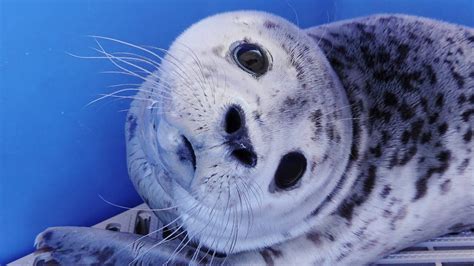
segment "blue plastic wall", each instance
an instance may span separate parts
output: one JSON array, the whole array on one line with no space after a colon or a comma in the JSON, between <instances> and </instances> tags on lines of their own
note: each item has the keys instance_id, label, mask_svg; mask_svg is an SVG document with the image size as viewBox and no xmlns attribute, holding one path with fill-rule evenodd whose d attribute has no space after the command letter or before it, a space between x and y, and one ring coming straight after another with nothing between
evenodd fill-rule
<instances>
[{"instance_id":1,"label":"blue plastic wall","mask_svg":"<svg viewBox=\"0 0 474 266\"><path fill-rule=\"evenodd\" d=\"M301 28L341 19L381 12L393 12L415 14L473 26L474 0L468 0L384 0L298 1L294 0L252 1L153 1L149 0L133 1L64 1L0 0L0 265L30 253L35 235L49 226L66 225L90 226L123 210L104 203L99 195L114 203L130 206L138 204L140 200L127 177L123 128L125 112L118 112L128 107L126 102L106 101L89 106L84 105L108 90L108 85L135 82L128 77L99 74L105 70L113 70L112 66L105 61L79 59L69 56L66 52L82 55L95 55L89 48L96 45L87 35L102 35L141 44L147 44L167 48L172 40L189 25L209 15L229 10L252 9L268 11L295 21L295 16L288 3L296 10Z\"/></svg>"}]
</instances>

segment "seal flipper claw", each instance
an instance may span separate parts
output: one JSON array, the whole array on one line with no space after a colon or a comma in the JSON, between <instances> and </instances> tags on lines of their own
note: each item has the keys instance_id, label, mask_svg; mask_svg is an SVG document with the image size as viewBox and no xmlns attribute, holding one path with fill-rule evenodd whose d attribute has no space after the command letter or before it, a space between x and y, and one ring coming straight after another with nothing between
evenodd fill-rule
<instances>
[{"instance_id":1,"label":"seal flipper claw","mask_svg":"<svg viewBox=\"0 0 474 266\"><path fill-rule=\"evenodd\" d=\"M180 241L170 241L154 247L157 243L156 239L149 238L134 234L121 232L115 232L101 229L82 227L53 227L47 229L36 237L35 242L35 247L40 254L52 258L61 265L95 264L106 265L127 265L133 261L140 265L162 265L170 258ZM195 254L192 248L185 247L181 252L173 257L172 264L190 264L190 258L188 259L184 254Z\"/></svg>"}]
</instances>

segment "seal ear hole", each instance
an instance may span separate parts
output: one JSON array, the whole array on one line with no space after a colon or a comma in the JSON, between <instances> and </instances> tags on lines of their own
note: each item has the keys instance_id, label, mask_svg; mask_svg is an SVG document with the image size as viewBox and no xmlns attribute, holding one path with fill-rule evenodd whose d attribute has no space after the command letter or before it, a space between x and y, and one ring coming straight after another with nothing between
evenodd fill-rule
<instances>
[{"instance_id":1,"label":"seal ear hole","mask_svg":"<svg viewBox=\"0 0 474 266\"><path fill-rule=\"evenodd\" d=\"M306 170L307 165L307 161L305 157L302 153L298 152L290 152L282 157L279 164L274 177L275 184L278 188L282 189L286 189L291 187L295 185L301 178L304 174Z\"/></svg>"},{"instance_id":2,"label":"seal ear hole","mask_svg":"<svg viewBox=\"0 0 474 266\"><path fill-rule=\"evenodd\" d=\"M233 151L231 155L234 157L243 164L248 167L253 167L256 165L257 161L257 157L255 153L247 149L237 149Z\"/></svg>"},{"instance_id":3,"label":"seal ear hole","mask_svg":"<svg viewBox=\"0 0 474 266\"><path fill-rule=\"evenodd\" d=\"M256 77L258 77L264 74L268 71L269 67L269 60L266 53L259 45L250 43L239 43L232 49L232 56L234 60L240 68Z\"/></svg>"},{"instance_id":4,"label":"seal ear hole","mask_svg":"<svg viewBox=\"0 0 474 266\"><path fill-rule=\"evenodd\" d=\"M242 117L242 113L241 109L237 106L231 106L228 110L225 117L225 131L229 134L235 133L236 132L240 129L242 128L243 121Z\"/></svg>"}]
</instances>

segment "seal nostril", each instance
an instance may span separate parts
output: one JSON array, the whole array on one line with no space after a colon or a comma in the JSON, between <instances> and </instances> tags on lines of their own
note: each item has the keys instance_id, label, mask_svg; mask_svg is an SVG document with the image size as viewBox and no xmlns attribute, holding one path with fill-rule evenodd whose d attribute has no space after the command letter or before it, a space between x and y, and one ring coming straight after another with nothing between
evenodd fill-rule
<instances>
[{"instance_id":1,"label":"seal nostril","mask_svg":"<svg viewBox=\"0 0 474 266\"><path fill-rule=\"evenodd\" d=\"M281 189L286 189L291 187L295 185L301 178L304 174L306 169L307 163L305 156L299 152L290 152L282 157L279 164L274 177L276 186Z\"/></svg>"},{"instance_id":2,"label":"seal nostril","mask_svg":"<svg viewBox=\"0 0 474 266\"><path fill-rule=\"evenodd\" d=\"M248 167L253 167L256 165L257 161L257 157L255 153L247 149L237 149L232 152L232 156L234 157L243 164Z\"/></svg>"},{"instance_id":3,"label":"seal nostril","mask_svg":"<svg viewBox=\"0 0 474 266\"><path fill-rule=\"evenodd\" d=\"M234 105L229 108L229 109L226 114L225 119L225 131L229 134L230 134L237 132L240 128L241 130L243 122L242 115L242 111L239 106Z\"/></svg>"}]
</instances>

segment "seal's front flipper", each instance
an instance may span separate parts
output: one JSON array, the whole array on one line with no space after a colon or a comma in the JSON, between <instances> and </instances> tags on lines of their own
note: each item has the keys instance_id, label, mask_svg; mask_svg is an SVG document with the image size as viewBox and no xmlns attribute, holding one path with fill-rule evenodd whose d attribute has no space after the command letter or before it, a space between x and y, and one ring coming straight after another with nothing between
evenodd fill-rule
<instances>
[{"instance_id":1,"label":"seal's front flipper","mask_svg":"<svg viewBox=\"0 0 474 266\"><path fill-rule=\"evenodd\" d=\"M158 245L158 240L130 233L116 232L100 229L84 227L52 227L39 234L35 241L36 252L41 257L47 259L53 259L61 265L97 264L102 265L106 264L121 265L127 265L131 263L135 265L161 265L167 262L173 264L192 264L191 258L196 250L190 247L185 247L177 254L174 253L181 241L175 240L164 242ZM198 263L200 259L196 256L193 261Z\"/></svg>"}]
</instances>

